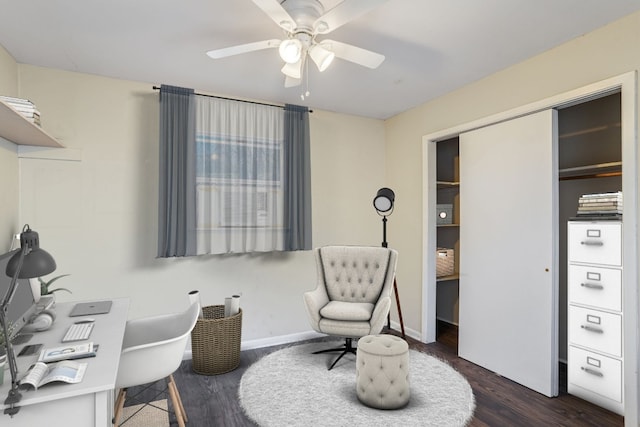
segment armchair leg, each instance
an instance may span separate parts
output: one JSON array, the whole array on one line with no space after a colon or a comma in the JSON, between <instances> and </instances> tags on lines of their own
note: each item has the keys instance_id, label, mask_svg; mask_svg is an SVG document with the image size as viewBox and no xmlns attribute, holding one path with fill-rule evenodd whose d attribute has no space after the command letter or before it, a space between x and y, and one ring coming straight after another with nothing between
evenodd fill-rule
<instances>
[{"instance_id":1,"label":"armchair leg","mask_svg":"<svg viewBox=\"0 0 640 427\"><path fill-rule=\"evenodd\" d=\"M322 350L316 351L311 354L318 354L332 352L341 352L341 353L328 369L330 371L345 354L350 353L355 355L358 348L354 348L352 344L352 338L345 338L345 345L340 347Z\"/></svg>"}]
</instances>

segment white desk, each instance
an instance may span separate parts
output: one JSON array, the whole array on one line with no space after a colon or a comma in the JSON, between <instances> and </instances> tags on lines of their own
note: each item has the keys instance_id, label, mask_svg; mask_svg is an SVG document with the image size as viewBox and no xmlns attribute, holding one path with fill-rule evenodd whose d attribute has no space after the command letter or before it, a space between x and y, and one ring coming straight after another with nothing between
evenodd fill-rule
<instances>
[{"instance_id":1,"label":"white desk","mask_svg":"<svg viewBox=\"0 0 640 427\"><path fill-rule=\"evenodd\" d=\"M80 427L95 426L112 427L113 397L129 306L129 299L114 299L109 313L89 316L96 319L94 328L89 340L100 346L96 357L81 360L89 363L82 382L77 384L57 383L48 384L36 390L20 390L22 398L18 405L21 409L13 418L0 412L0 426L44 426L51 427L66 426L76 426ZM55 304L56 320L51 328L47 331L35 333L28 343L13 347L17 356L24 345L35 344L42 344L46 347L54 347L62 345L61 340L67 329L73 322L81 318L67 316L76 302ZM38 355L17 357L19 376L22 377L36 360ZM4 383L0 388L0 408L5 409L4 401L10 388L10 373L6 370Z\"/></svg>"}]
</instances>

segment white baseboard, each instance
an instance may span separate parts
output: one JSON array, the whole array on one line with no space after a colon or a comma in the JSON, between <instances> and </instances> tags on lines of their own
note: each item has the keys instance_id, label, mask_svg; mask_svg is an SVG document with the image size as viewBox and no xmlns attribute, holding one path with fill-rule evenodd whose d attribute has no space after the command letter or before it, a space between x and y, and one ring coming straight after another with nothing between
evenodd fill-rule
<instances>
[{"instance_id":1,"label":"white baseboard","mask_svg":"<svg viewBox=\"0 0 640 427\"><path fill-rule=\"evenodd\" d=\"M241 343L241 351L267 347L301 341L321 337L327 336L314 331L305 331L305 332L259 339L243 341ZM189 342L183 356L183 360L188 360L192 359L192 352L190 343Z\"/></svg>"},{"instance_id":2,"label":"white baseboard","mask_svg":"<svg viewBox=\"0 0 640 427\"><path fill-rule=\"evenodd\" d=\"M267 347L295 342L322 337L328 336L311 330L292 334L265 338L243 341L241 343L241 351ZM421 335L418 331L405 327L405 334L410 337L415 339L421 342ZM183 356L183 360L188 360L192 359L191 346L189 342ZM401 329L399 322L391 321L391 328L399 332Z\"/></svg>"},{"instance_id":3,"label":"white baseboard","mask_svg":"<svg viewBox=\"0 0 640 427\"><path fill-rule=\"evenodd\" d=\"M322 334L315 331L307 331L298 333L286 335L253 340L245 341L241 342L241 350L248 350L284 344L316 338L321 337L326 337L326 334Z\"/></svg>"},{"instance_id":4,"label":"white baseboard","mask_svg":"<svg viewBox=\"0 0 640 427\"><path fill-rule=\"evenodd\" d=\"M421 342L422 342L421 332L406 327L406 324L405 326L405 335L415 339ZM391 320L391 328L395 330L396 331L401 332L401 326L399 322Z\"/></svg>"}]
</instances>

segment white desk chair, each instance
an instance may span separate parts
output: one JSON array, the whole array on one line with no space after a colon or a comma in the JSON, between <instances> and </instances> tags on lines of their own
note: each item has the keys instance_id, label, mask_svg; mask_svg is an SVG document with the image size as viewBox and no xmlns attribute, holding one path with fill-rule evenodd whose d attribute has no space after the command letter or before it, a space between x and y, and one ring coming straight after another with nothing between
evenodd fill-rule
<instances>
[{"instance_id":1,"label":"white desk chair","mask_svg":"<svg viewBox=\"0 0 640 427\"><path fill-rule=\"evenodd\" d=\"M199 303L193 303L185 312L131 320L127 322L125 332L120 362L116 382L116 386L120 391L116 400L114 418L114 425L117 426L122 412L128 387L150 383L166 378L168 389L179 426L184 426L187 418L179 393L172 375L180 366L189 336L196 323L200 310Z\"/></svg>"}]
</instances>

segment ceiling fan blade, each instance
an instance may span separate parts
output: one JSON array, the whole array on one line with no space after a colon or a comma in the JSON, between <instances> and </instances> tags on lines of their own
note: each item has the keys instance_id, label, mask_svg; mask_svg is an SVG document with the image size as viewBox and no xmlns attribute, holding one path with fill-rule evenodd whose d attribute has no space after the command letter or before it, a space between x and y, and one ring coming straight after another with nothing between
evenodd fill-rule
<instances>
[{"instance_id":1,"label":"ceiling fan blade","mask_svg":"<svg viewBox=\"0 0 640 427\"><path fill-rule=\"evenodd\" d=\"M285 80L284 87L287 88L293 87L301 85L303 79L293 78L289 76L285 76Z\"/></svg>"},{"instance_id":2,"label":"ceiling fan blade","mask_svg":"<svg viewBox=\"0 0 640 427\"><path fill-rule=\"evenodd\" d=\"M350 0L344 1L317 19L314 23L313 27L316 34L326 34L370 11L389 0Z\"/></svg>"},{"instance_id":3,"label":"ceiling fan blade","mask_svg":"<svg viewBox=\"0 0 640 427\"><path fill-rule=\"evenodd\" d=\"M385 59L384 55L344 43L331 40L323 40L319 43L327 49L335 53L336 57L373 69L377 68Z\"/></svg>"},{"instance_id":4,"label":"ceiling fan blade","mask_svg":"<svg viewBox=\"0 0 640 427\"><path fill-rule=\"evenodd\" d=\"M275 23L286 31L291 32L297 26L294 20L285 9L281 5L279 0L252 0L258 7L272 19Z\"/></svg>"},{"instance_id":5,"label":"ceiling fan blade","mask_svg":"<svg viewBox=\"0 0 640 427\"><path fill-rule=\"evenodd\" d=\"M271 48L275 48L279 46L282 40L274 39L269 39L271 40L266 40L239 45L208 51L207 54L210 57L214 59L218 59L222 58L264 49Z\"/></svg>"}]
</instances>

